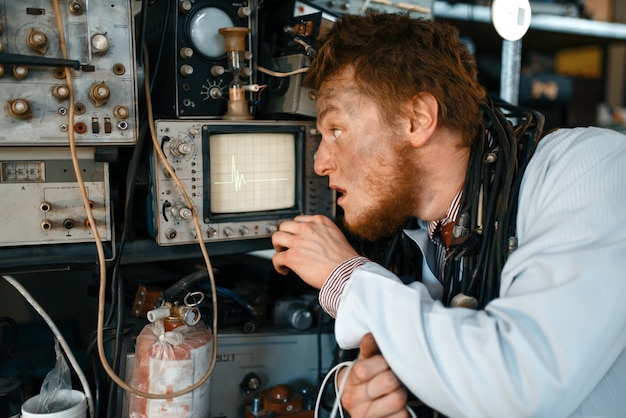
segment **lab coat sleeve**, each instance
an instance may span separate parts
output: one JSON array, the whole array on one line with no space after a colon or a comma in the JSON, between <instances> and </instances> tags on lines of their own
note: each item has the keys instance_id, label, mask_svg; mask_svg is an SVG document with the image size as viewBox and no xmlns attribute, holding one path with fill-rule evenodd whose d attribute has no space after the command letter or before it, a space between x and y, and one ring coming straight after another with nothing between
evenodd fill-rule
<instances>
[{"instance_id":1,"label":"lab coat sleeve","mask_svg":"<svg viewBox=\"0 0 626 418\"><path fill-rule=\"evenodd\" d=\"M493 300L481 311L445 307L430 297L425 287L418 283L407 287L383 267L371 262L357 269L346 285L340 301L335 328L338 344L344 348L356 347L364 333L372 333L391 368L408 389L430 406L451 417L568 416L580 405L615 364L626 346L626 229L623 213L626 206L626 137L594 128L561 131L544 138L527 170L521 189L518 222L519 248L509 257L502 273L500 298Z\"/></svg>"}]
</instances>

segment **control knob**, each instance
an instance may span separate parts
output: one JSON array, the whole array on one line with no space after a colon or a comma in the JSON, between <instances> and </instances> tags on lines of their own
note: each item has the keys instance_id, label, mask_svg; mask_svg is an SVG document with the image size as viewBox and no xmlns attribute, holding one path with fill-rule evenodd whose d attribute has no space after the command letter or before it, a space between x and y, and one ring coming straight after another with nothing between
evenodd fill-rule
<instances>
[{"instance_id":1,"label":"control knob","mask_svg":"<svg viewBox=\"0 0 626 418\"><path fill-rule=\"evenodd\" d=\"M193 49L188 47L185 47L180 49L179 53L181 57L181 58L186 59L192 58L194 53Z\"/></svg>"},{"instance_id":2,"label":"control knob","mask_svg":"<svg viewBox=\"0 0 626 418\"><path fill-rule=\"evenodd\" d=\"M115 107L114 111L114 115L119 119L125 119L129 116L130 112L128 108L128 107L120 105Z\"/></svg>"},{"instance_id":3,"label":"control knob","mask_svg":"<svg viewBox=\"0 0 626 418\"><path fill-rule=\"evenodd\" d=\"M187 13L191 10L192 6L191 2L189 0L185 0L179 3L179 11L182 13Z\"/></svg>"},{"instance_id":4,"label":"control knob","mask_svg":"<svg viewBox=\"0 0 626 418\"><path fill-rule=\"evenodd\" d=\"M213 65L210 70L212 76L213 75L214 77L218 77L224 74L225 70L223 66L219 65Z\"/></svg>"},{"instance_id":5,"label":"control knob","mask_svg":"<svg viewBox=\"0 0 626 418\"><path fill-rule=\"evenodd\" d=\"M97 108L107 103L110 97L110 90L108 86L104 82L100 82L93 85L89 92L89 96L92 101Z\"/></svg>"},{"instance_id":6,"label":"control knob","mask_svg":"<svg viewBox=\"0 0 626 418\"><path fill-rule=\"evenodd\" d=\"M13 77L18 80L22 80L26 78L28 76L29 72L28 67L23 65L15 65L13 68Z\"/></svg>"},{"instance_id":7,"label":"control knob","mask_svg":"<svg viewBox=\"0 0 626 418\"><path fill-rule=\"evenodd\" d=\"M80 0L72 0L69 5L69 9L70 13L77 16L82 15L86 12L86 5L84 1Z\"/></svg>"},{"instance_id":8,"label":"control knob","mask_svg":"<svg viewBox=\"0 0 626 418\"><path fill-rule=\"evenodd\" d=\"M68 98L70 94L70 90L68 86L66 85L58 85L53 87L52 92L53 96L58 99L60 100L64 100Z\"/></svg>"},{"instance_id":9,"label":"control knob","mask_svg":"<svg viewBox=\"0 0 626 418\"><path fill-rule=\"evenodd\" d=\"M48 48L48 39L46 35L42 32L33 28L31 28L30 32L27 38L27 44L30 49L34 51L38 52L43 55L45 54Z\"/></svg>"},{"instance_id":10,"label":"control knob","mask_svg":"<svg viewBox=\"0 0 626 418\"><path fill-rule=\"evenodd\" d=\"M248 6L243 6L238 9L237 13L240 18L245 18L251 15L252 11L250 7Z\"/></svg>"},{"instance_id":11,"label":"control knob","mask_svg":"<svg viewBox=\"0 0 626 418\"><path fill-rule=\"evenodd\" d=\"M8 111L10 115L16 118L21 119L30 119L33 115L32 106L26 99L18 98L19 99L10 100L8 103Z\"/></svg>"},{"instance_id":12,"label":"control knob","mask_svg":"<svg viewBox=\"0 0 626 418\"><path fill-rule=\"evenodd\" d=\"M106 34L98 33L92 36L91 41L92 50L94 54L99 55L106 53L110 47L110 43L108 38Z\"/></svg>"},{"instance_id":13,"label":"control knob","mask_svg":"<svg viewBox=\"0 0 626 418\"><path fill-rule=\"evenodd\" d=\"M193 146L189 142L182 140L174 140L170 145L169 150L172 155L176 157L182 157L190 154L193 150Z\"/></svg>"},{"instance_id":14,"label":"control knob","mask_svg":"<svg viewBox=\"0 0 626 418\"><path fill-rule=\"evenodd\" d=\"M190 221L193 217L193 213L191 209L182 204L176 204L171 206L170 210L173 217L177 219L181 219L186 221Z\"/></svg>"},{"instance_id":15,"label":"control knob","mask_svg":"<svg viewBox=\"0 0 626 418\"><path fill-rule=\"evenodd\" d=\"M187 76L191 76L193 74L194 70L193 66L186 64L185 64L180 67L180 71L181 75L187 77Z\"/></svg>"},{"instance_id":16,"label":"control knob","mask_svg":"<svg viewBox=\"0 0 626 418\"><path fill-rule=\"evenodd\" d=\"M255 373L247 373L244 377L240 383L240 388L245 392L243 393L249 394L257 390L261 387L261 378Z\"/></svg>"},{"instance_id":17,"label":"control knob","mask_svg":"<svg viewBox=\"0 0 626 418\"><path fill-rule=\"evenodd\" d=\"M311 312L306 308L294 305L289 309L288 314L288 321L291 326L296 329L302 330L306 330L312 325L313 321L313 317Z\"/></svg>"},{"instance_id":18,"label":"control knob","mask_svg":"<svg viewBox=\"0 0 626 418\"><path fill-rule=\"evenodd\" d=\"M209 88L208 96L212 99L219 99L223 97L223 93L220 87L218 86L213 86Z\"/></svg>"}]
</instances>

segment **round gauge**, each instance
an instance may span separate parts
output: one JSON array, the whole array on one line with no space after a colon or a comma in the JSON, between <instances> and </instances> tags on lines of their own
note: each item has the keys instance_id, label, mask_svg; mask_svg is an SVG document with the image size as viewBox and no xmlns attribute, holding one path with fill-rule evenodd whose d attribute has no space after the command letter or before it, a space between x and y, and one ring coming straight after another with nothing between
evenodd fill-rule
<instances>
[{"instance_id":1,"label":"round gauge","mask_svg":"<svg viewBox=\"0 0 626 418\"><path fill-rule=\"evenodd\" d=\"M226 27L230 27L234 26L232 21L228 14L219 8L210 7L206 7L198 10L191 18L188 28L188 35L196 51L209 58L215 59L222 57L225 53L225 41L223 36L218 33L218 29Z\"/></svg>"}]
</instances>

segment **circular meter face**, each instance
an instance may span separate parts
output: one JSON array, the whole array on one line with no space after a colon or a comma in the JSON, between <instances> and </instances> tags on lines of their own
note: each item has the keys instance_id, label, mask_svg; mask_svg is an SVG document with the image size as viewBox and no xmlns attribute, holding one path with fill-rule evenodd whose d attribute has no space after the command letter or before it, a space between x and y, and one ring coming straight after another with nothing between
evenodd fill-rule
<instances>
[{"instance_id":1,"label":"circular meter face","mask_svg":"<svg viewBox=\"0 0 626 418\"><path fill-rule=\"evenodd\" d=\"M216 59L222 57L225 53L225 41L222 35L218 34L218 29L226 27L232 27L233 23L230 17L222 9L211 7L206 7L198 10L192 17L188 27L189 37L196 51L208 58Z\"/></svg>"}]
</instances>

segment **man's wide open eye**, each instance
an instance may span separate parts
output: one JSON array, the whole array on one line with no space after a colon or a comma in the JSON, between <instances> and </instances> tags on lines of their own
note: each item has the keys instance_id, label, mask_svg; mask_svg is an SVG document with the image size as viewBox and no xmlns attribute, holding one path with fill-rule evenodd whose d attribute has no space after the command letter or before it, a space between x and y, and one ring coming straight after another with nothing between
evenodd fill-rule
<instances>
[{"instance_id":1,"label":"man's wide open eye","mask_svg":"<svg viewBox=\"0 0 626 418\"><path fill-rule=\"evenodd\" d=\"M342 133L342 130L338 129L334 129L333 132L333 136L335 140L339 139Z\"/></svg>"}]
</instances>

